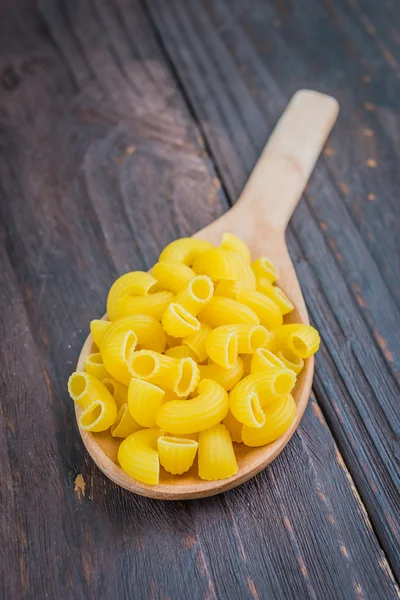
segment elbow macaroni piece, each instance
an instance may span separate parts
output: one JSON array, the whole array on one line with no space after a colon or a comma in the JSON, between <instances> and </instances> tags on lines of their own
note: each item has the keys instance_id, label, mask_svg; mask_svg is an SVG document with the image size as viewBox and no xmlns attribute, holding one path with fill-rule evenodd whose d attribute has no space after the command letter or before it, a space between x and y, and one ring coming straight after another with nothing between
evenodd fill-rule
<instances>
[{"instance_id":1,"label":"elbow macaroni piece","mask_svg":"<svg viewBox=\"0 0 400 600\"><path fill-rule=\"evenodd\" d=\"M185 345L175 346L165 351L165 355L167 356L181 359L182 358L190 358L194 360L194 361L198 361L198 356L189 346Z\"/></svg>"},{"instance_id":2,"label":"elbow macaroni piece","mask_svg":"<svg viewBox=\"0 0 400 600\"><path fill-rule=\"evenodd\" d=\"M279 369L285 369L286 366L281 359L268 350L264 348L259 348L254 354L251 361L250 371L253 373L263 371L272 367L275 367Z\"/></svg>"},{"instance_id":3,"label":"elbow macaroni piece","mask_svg":"<svg viewBox=\"0 0 400 600\"><path fill-rule=\"evenodd\" d=\"M210 327L215 328L223 325L240 324L259 324L260 320L254 311L249 307L244 304L226 297L218 297L214 296L210 301L206 308L201 311L199 315L200 321L207 323Z\"/></svg>"},{"instance_id":4,"label":"elbow macaroni piece","mask_svg":"<svg viewBox=\"0 0 400 600\"><path fill-rule=\"evenodd\" d=\"M159 479L159 468L160 466L157 445L158 438L163 435L163 432L157 428L152 429L146 429L138 431L127 437L120 445L118 453L118 461L121 467L128 475L137 480L144 483L154 485L158 483Z\"/></svg>"},{"instance_id":5,"label":"elbow macaroni piece","mask_svg":"<svg viewBox=\"0 0 400 600\"><path fill-rule=\"evenodd\" d=\"M200 311L208 304L212 297L214 292L214 288L212 280L208 276L200 275L192 279L188 284L176 297L175 302L187 311L194 316L197 316Z\"/></svg>"},{"instance_id":6,"label":"elbow macaroni piece","mask_svg":"<svg viewBox=\"0 0 400 600\"><path fill-rule=\"evenodd\" d=\"M120 407L116 419L114 423L111 427L111 434L113 437L124 438L143 428L139 423L137 423L130 413L127 402Z\"/></svg>"},{"instance_id":7,"label":"elbow macaroni piece","mask_svg":"<svg viewBox=\"0 0 400 600\"><path fill-rule=\"evenodd\" d=\"M172 242L164 249L159 258L159 262L170 260L178 261L182 262L188 266L192 266L199 255L215 246L209 242L196 238L182 238Z\"/></svg>"},{"instance_id":8,"label":"elbow macaroni piece","mask_svg":"<svg viewBox=\"0 0 400 600\"><path fill-rule=\"evenodd\" d=\"M107 321L102 319L96 319L91 321L90 326L90 331L94 342L99 349L103 337L107 329L112 325L111 321Z\"/></svg>"},{"instance_id":9,"label":"elbow macaroni piece","mask_svg":"<svg viewBox=\"0 0 400 600\"><path fill-rule=\"evenodd\" d=\"M268 279L272 283L276 282L277 277L277 273L275 267L271 261L266 257L260 257L253 262L251 266L254 273L257 278L264 278Z\"/></svg>"},{"instance_id":10,"label":"elbow macaroni piece","mask_svg":"<svg viewBox=\"0 0 400 600\"><path fill-rule=\"evenodd\" d=\"M149 315L141 314L137 314L124 317L114 321L104 334L103 338L100 345L100 352L102 353L103 344L108 337L116 332L121 332L131 330L136 334L139 346L145 349L152 350L158 352L163 352L166 345L166 335L161 323Z\"/></svg>"},{"instance_id":11,"label":"elbow macaroni piece","mask_svg":"<svg viewBox=\"0 0 400 600\"><path fill-rule=\"evenodd\" d=\"M223 234L223 235L220 247L226 250L234 252L240 255L246 262L246 263L250 264L251 260L251 254L247 244L238 237L231 233L227 232Z\"/></svg>"},{"instance_id":12,"label":"elbow macaroni piece","mask_svg":"<svg viewBox=\"0 0 400 600\"><path fill-rule=\"evenodd\" d=\"M165 311L174 298L174 295L168 291L160 291L144 296L122 296L118 301L115 308L115 318L119 318L130 315L141 314L149 315L158 321L160 321Z\"/></svg>"},{"instance_id":13,"label":"elbow macaroni piece","mask_svg":"<svg viewBox=\"0 0 400 600\"><path fill-rule=\"evenodd\" d=\"M274 329L282 325L283 320L281 311L274 301L273 301L262 293L255 290L250 290L240 289L237 295L237 300L252 309L258 317L260 323L268 329Z\"/></svg>"},{"instance_id":14,"label":"elbow macaroni piece","mask_svg":"<svg viewBox=\"0 0 400 600\"><path fill-rule=\"evenodd\" d=\"M116 403L118 409L127 402L127 398L128 388L124 385L108 375L107 377L101 380L103 384L108 390L113 397Z\"/></svg>"},{"instance_id":15,"label":"elbow macaroni piece","mask_svg":"<svg viewBox=\"0 0 400 600\"><path fill-rule=\"evenodd\" d=\"M290 348L285 348L280 351L278 351L277 356L286 367L294 372L298 375L301 371L304 365L304 360L293 352Z\"/></svg>"},{"instance_id":16,"label":"elbow macaroni piece","mask_svg":"<svg viewBox=\"0 0 400 600\"><path fill-rule=\"evenodd\" d=\"M100 353L94 353L87 356L84 361L84 370L99 379L101 380L109 375L104 365L102 357Z\"/></svg>"},{"instance_id":17,"label":"elbow macaroni piece","mask_svg":"<svg viewBox=\"0 0 400 600\"><path fill-rule=\"evenodd\" d=\"M196 275L192 269L183 262L176 260L163 260L162 262L158 262L152 269L152 274L157 280L161 288L172 292L175 294L179 293Z\"/></svg>"},{"instance_id":18,"label":"elbow macaroni piece","mask_svg":"<svg viewBox=\"0 0 400 600\"><path fill-rule=\"evenodd\" d=\"M289 324L283 325L274 331L268 344L268 347L271 351L276 352L283 349L288 348L295 354L301 358L304 359L308 358L317 352L320 344L320 337L318 331L310 325L303 324Z\"/></svg>"},{"instance_id":19,"label":"elbow macaroni piece","mask_svg":"<svg viewBox=\"0 0 400 600\"><path fill-rule=\"evenodd\" d=\"M156 419L157 426L173 434L186 434L198 432L213 426L221 421L227 414L229 407L229 402L227 393L222 386L211 380L203 380L197 385L198 396L189 400L175 400L167 402L159 409Z\"/></svg>"},{"instance_id":20,"label":"elbow macaroni piece","mask_svg":"<svg viewBox=\"0 0 400 600\"><path fill-rule=\"evenodd\" d=\"M249 289L255 289L256 285L256 279L251 267L239 254L222 248L214 248L205 252L198 257L193 266L193 270L200 275L208 275L214 282L227 281L234 282L241 287Z\"/></svg>"},{"instance_id":21,"label":"elbow macaroni piece","mask_svg":"<svg viewBox=\"0 0 400 600\"><path fill-rule=\"evenodd\" d=\"M208 357L206 349L206 339L208 335L212 330L210 326L205 323L202 323L199 330L195 333L189 336L185 337L182 341L183 344L187 346L196 354L198 362L203 363Z\"/></svg>"},{"instance_id":22,"label":"elbow macaroni piece","mask_svg":"<svg viewBox=\"0 0 400 600\"><path fill-rule=\"evenodd\" d=\"M196 317L194 316L179 304L175 303L170 303L163 315L162 320L162 324L167 334L173 337L180 338L185 337L199 331L200 327L200 323Z\"/></svg>"},{"instance_id":23,"label":"elbow macaroni piece","mask_svg":"<svg viewBox=\"0 0 400 600\"><path fill-rule=\"evenodd\" d=\"M190 469L193 464L198 448L198 442L192 439L187 439L179 437L163 436L158 439L158 452L161 466L163 466L165 470L172 474L182 474Z\"/></svg>"},{"instance_id":24,"label":"elbow macaroni piece","mask_svg":"<svg viewBox=\"0 0 400 600\"><path fill-rule=\"evenodd\" d=\"M117 316L117 306L121 298L126 297L144 296L148 294L157 283L157 281L153 276L146 272L134 271L125 274L119 277L114 283L110 289L107 299L107 311L108 317L112 322Z\"/></svg>"},{"instance_id":25,"label":"elbow macaroni piece","mask_svg":"<svg viewBox=\"0 0 400 600\"><path fill-rule=\"evenodd\" d=\"M224 425L220 423L204 431L200 431L199 440L198 459L199 473L200 479L209 480L224 479L232 476L238 471L238 467L231 439L228 430Z\"/></svg>"},{"instance_id":26,"label":"elbow macaroni piece","mask_svg":"<svg viewBox=\"0 0 400 600\"><path fill-rule=\"evenodd\" d=\"M242 443L242 432L243 424L238 421L229 410L223 422L228 430L230 435L233 442Z\"/></svg>"},{"instance_id":27,"label":"elbow macaroni piece","mask_svg":"<svg viewBox=\"0 0 400 600\"><path fill-rule=\"evenodd\" d=\"M76 371L70 377L68 383L68 390L71 397L83 410L79 417L79 425L81 429L94 432L106 431L114 422L117 416L117 408L113 398L105 386L94 376L84 371Z\"/></svg>"},{"instance_id":28,"label":"elbow macaroni piece","mask_svg":"<svg viewBox=\"0 0 400 600\"><path fill-rule=\"evenodd\" d=\"M156 414L163 402L165 394L164 390L157 386L149 382L132 377L128 389L128 402L129 412L138 424L143 427L155 427L156 423Z\"/></svg>"},{"instance_id":29,"label":"elbow macaroni piece","mask_svg":"<svg viewBox=\"0 0 400 600\"><path fill-rule=\"evenodd\" d=\"M279 288L272 284L265 286L259 283L260 279L257 282L257 289L263 293L269 298L277 305L280 310L282 315L289 314L294 308L293 304L283 291ZM260 289L261 286L264 289Z\"/></svg>"},{"instance_id":30,"label":"elbow macaroni piece","mask_svg":"<svg viewBox=\"0 0 400 600\"><path fill-rule=\"evenodd\" d=\"M257 325L241 324L243 325L229 325L218 327L209 334L206 340L206 350L209 357L215 362L226 369L231 368L236 361L238 354L253 353L259 348L263 348L267 344L269 337L269 333L263 326Z\"/></svg>"},{"instance_id":31,"label":"elbow macaroni piece","mask_svg":"<svg viewBox=\"0 0 400 600\"><path fill-rule=\"evenodd\" d=\"M125 331L115 331L103 338L101 346L101 354L103 358L105 368L111 376L124 385L128 385L130 380L130 375L128 369L128 359L135 349L137 344L137 335L131 330Z\"/></svg>"},{"instance_id":32,"label":"elbow macaroni piece","mask_svg":"<svg viewBox=\"0 0 400 600\"><path fill-rule=\"evenodd\" d=\"M215 363L211 363L207 365L199 365L200 375L200 379L211 379L223 387L227 391L233 388L243 375L243 361L238 357L232 368L226 369Z\"/></svg>"},{"instance_id":33,"label":"elbow macaroni piece","mask_svg":"<svg viewBox=\"0 0 400 600\"><path fill-rule=\"evenodd\" d=\"M256 447L271 443L281 437L289 428L295 419L296 411L296 405L292 396L288 395L287 397L264 408L265 420L264 426L258 429L244 425L242 431L242 441L248 446Z\"/></svg>"}]
</instances>

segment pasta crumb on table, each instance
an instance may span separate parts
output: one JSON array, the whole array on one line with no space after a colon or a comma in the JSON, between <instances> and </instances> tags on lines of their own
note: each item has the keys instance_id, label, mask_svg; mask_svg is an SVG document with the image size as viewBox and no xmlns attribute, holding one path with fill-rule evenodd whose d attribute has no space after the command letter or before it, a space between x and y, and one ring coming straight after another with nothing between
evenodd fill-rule
<instances>
[{"instance_id":1,"label":"pasta crumb on table","mask_svg":"<svg viewBox=\"0 0 400 600\"><path fill-rule=\"evenodd\" d=\"M119 439L118 464L129 476L143 483L154 485L159 482L160 466L176 478L197 464L198 477L207 481L232 477L238 470L234 443L254 447L272 443L287 431L295 419L296 407L292 394L305 360L319 349L320 336L312 326L304 324L284 324L284 317L295 308L289 298L276 284L278 275L272 262L266 257L252 257L246 243L231 233L225 233L219 247L195 238L184 238L174 241L165 248L151 273L137 271L124 274L113 283L107 298L107 319L95 319L89 324L96 350L86 357L83 371L75 371L68 380L68 390L72 400L80 406L79 428L91 432L109 431L114 438Z\"/></svg>"}]
</instances>

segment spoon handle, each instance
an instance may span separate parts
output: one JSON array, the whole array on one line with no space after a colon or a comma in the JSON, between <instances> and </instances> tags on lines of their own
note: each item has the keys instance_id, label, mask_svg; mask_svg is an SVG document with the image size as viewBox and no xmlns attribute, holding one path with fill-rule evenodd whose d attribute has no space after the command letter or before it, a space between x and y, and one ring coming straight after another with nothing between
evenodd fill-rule
<instances>
[{"instance_id":1,"label":"spoon handle","mask_svg":"<svg viewBox=\"0 0 400 600\"><path fill-rule=\"evenodd\" d=\"M284 232L292 214L302 194L324 144L336 120L339 109L338 102L330 96L309 90L300 90L294 95L280 119L268 141L238 201L242 210L251 211L253 218L259 218L262 214L267 222L278 231Z\"/></svg>"}]
</instances>

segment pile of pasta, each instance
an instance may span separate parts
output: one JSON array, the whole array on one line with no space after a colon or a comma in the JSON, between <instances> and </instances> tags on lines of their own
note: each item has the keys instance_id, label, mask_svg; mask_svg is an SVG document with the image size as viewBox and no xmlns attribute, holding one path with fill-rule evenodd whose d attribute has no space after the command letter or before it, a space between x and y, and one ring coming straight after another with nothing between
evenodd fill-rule
<instances>
[{"instance_id":1,"label":"pile of pasta","mask_svg":"<svg viewBox=\"0 0 400 600\"><path fill-rule=\"evenodd\" d=\"M276 284L277 274L273 264L264 256L253 261L247 245L233 234L225 233L219 247L201 239L191 238L178 239L167 246L150 273L137 271L124 274L112 285L107 298L107 320L93 320L89 326L97 351L85 357L84 370L73 373L68 382L69 395L81 408L79 419L80 428L94 433L109 430L112 436L122 439L118 453L119 466L132 478L147 484L158 484L160 466L173 475L183 474L191 468L197 456L198 474L202 480L229 479L238 469L233 442L255 447L273 442L285 433L295 419L296 405L291 394L305 360L317 351L320 340L318 332L307 324L283 324L284 316L294 310L291 301Z\"/></svg>"}]
</instances>

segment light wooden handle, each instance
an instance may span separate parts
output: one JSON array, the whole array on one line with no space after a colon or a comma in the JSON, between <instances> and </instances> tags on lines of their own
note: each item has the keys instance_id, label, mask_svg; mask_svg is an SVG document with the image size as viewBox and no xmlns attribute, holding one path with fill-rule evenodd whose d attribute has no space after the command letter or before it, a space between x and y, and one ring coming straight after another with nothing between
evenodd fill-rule
<instances>
[{"instance_id":1,"label":"light wooden handle","mask_svg":"<svg viewBox=\"0 0 400 600\"><path fill-rule=\"evenodd\" d=\"M277 124L240 197L240 202L243 210L245 201L255 218L263 216L275 229L284 231L300 198L325 142L336 120L339 109L338 101L331 97L311 90L301 90L295 94Z\"/></svg>"}]
</instances>

